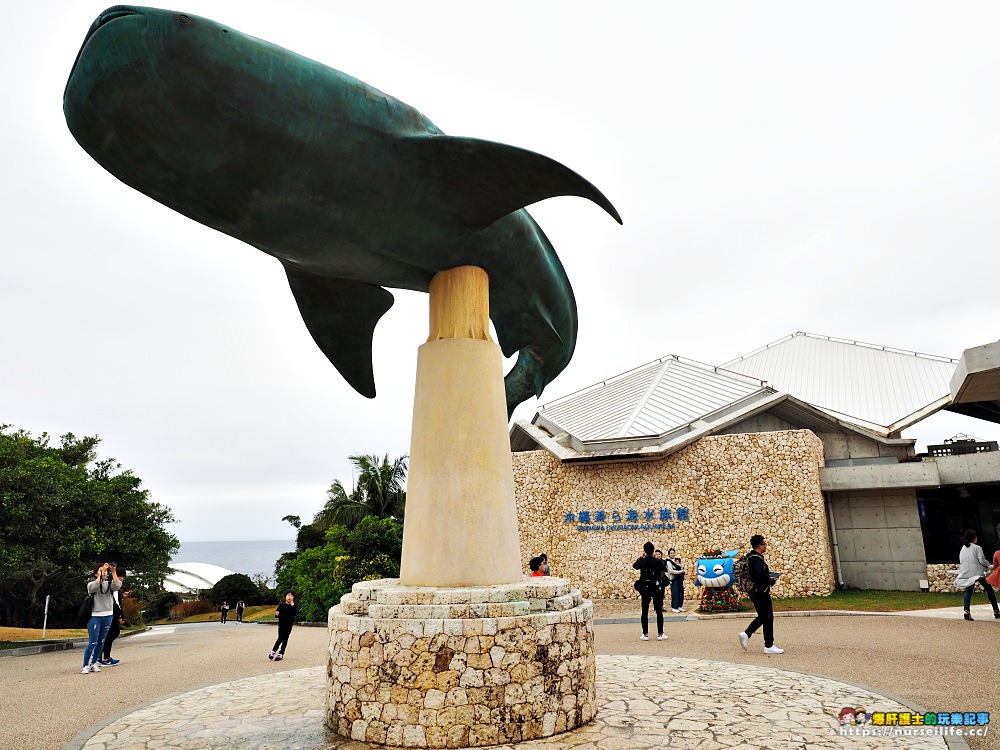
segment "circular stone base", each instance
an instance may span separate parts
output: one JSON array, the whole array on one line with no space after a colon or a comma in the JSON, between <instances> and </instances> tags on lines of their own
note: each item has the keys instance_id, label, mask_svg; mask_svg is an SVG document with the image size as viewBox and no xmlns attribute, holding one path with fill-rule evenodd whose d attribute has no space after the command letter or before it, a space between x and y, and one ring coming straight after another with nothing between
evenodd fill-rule
<instances>
[{"instance_id":1,"label":"circular stone base","mask_svg":"<svg viewBox=\"0 0 1000 750\"><path fill-rule=\"evenodd\" d=\"M593 605L569 587L568 579L543 577L512 584L463 588L406 587L393 578L359 583L329 613L330 648L327 669L326 724L332 731L359 741L397 747L457 748L514 743L546 737L580 727L593 719L596 710Z\"/></svg>"}]
</instances>

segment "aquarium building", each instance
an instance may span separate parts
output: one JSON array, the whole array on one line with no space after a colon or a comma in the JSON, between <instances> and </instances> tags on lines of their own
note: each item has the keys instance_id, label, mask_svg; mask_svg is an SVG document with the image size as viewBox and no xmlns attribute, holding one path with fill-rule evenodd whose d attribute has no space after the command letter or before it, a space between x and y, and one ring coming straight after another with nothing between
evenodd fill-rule
<instances>
[{"instance_id":1,"label":"aquarium building","mask_svg":"<svg viewBox=\"0 0 1000 750\"><path fill-rule=\"evenodd\" d=\"M914 440L903 437L904 430L943 408L1000 423L1000 342L966 350L960 358L941 357L805 333L798 333L715 367L669 355L540 407L531 422L517 421L510 429L523 556L547 552L555 573L575 579L591 597L631 596L631 562L647 538L665 550L673 546L689 563L709 549L745 549L751 533L765 534L771 568L785 572L778 595L823 594L839 587L910 590L949 590L962 530L975 527L988 554L997 546L1000 523L1000 452L995 444L957 438L916 455ZM688 575L688 596L698 594Z\"/></svg>"}]
</instances>

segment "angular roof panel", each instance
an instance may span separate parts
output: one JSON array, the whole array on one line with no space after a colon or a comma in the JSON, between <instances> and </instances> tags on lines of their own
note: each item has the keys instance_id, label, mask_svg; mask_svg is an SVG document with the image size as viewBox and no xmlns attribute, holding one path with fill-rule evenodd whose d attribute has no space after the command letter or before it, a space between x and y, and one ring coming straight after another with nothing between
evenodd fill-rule
<instances>
[{"instance_id":1,"label":"angular roof panel","mask_svg":"<svg viewBox=\"0 0 1000 750\"><path fill-rule=\"evenodd\" d=\"M798 332L722 366L764 380L774 388L809 404L868 427L877 427L880 432L895 433L947 405L950 399L950 380L957 366L957 360Z\"/></svg>"},{"instance_id":2,"label":"angular roof panel","mask_svg":"<svg viewBox=\"0 0 1000 750\"><path fill-rule=\"evenodd\" d=\"M670 355L538 408L538 416L584 442L621 438L659 436L703 418L709 414L755 394L772 391L759 380Z\"/></svg>"}]
</instances>

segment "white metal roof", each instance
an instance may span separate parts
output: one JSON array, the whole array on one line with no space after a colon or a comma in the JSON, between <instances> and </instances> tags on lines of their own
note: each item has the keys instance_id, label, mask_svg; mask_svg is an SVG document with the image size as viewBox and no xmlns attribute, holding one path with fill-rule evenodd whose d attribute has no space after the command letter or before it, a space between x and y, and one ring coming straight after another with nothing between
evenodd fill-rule
<instances>
[{"instance_id":1,"label":"white metal roof","mask_svg":"<svg viewBox=\"0 0 1000 750\"><path fill-rule=\"evenodd\" d=\"M171 571L164 580L164 589L169 592L180 593L194 593L198 591L211 589L220 579L234 572L217 565L206 563L192 562L188 563L170 563Z\"/></svg>"},{"instance_id":2,"label":"white metal roof","mask_svg":"<svg viewBox=\"0 0 1000 750\"><path fill-rule=\"evenodd\" d=\"M538 415L582 441L587 441L662 435L755 394L772 391L759 380L670 355L538 408Z\"/></svg>"},{"instance_id":3,"label":"white metal roof","mask_svg":"<svg viewBox=\"0 0 1000 750\"><path fill-rule=\"evenodd\" d=\"M798 332L726 364L722 367L764 380L774 388L809 404L878 432L891 434L917 422L950 403L950 381L959 360L922 354L858 342Z\"/></svg>"}]
</instances>

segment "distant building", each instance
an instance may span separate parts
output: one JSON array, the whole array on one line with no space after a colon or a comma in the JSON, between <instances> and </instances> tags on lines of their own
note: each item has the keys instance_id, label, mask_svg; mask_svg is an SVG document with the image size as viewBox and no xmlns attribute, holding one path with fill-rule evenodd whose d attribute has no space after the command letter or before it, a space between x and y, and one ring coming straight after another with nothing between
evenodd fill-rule
<instances>
[{"instance_id":1,"label":"distant building","mask_svg":"<svg viewBox=\"0 0 1000 750\"><path fill-rule=\"evenodd\" d=\"M233 572L217 565L205 563L189 562L191 563L171 563L170 572L164 580L164 587L166 591L185 595L195 595L202 591L206 591L210 589L225 576L234 574Z\"/></svg>"},{"instance_id":2,"label":"distant building","mask_svg":"<svg viewBox=\"0 0 1000 750\"><path fill-rule=\"evenodd\" d=\"M622 567L648 537L665 550L672 545L691 564L706 548L745 549L750 533L768 536L771 570L781 570L785 594L825 593L835 587L910 590L952 590L947 570L956 567L961 531L975 527L988 554L997 546L1000 527L1000 455L995 444L957 438L920 457L902 431L943 408L1000 423L1000 342L967 350L959 360L803 333L797 333L717 367L667 356L540 407L531 422L519 421L510 430L524 556L546 551L557 573L575 579L594 596L630 595L632 571Z\"/></svg>"}]
</instances>

